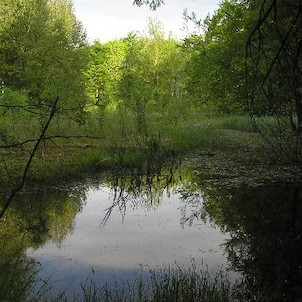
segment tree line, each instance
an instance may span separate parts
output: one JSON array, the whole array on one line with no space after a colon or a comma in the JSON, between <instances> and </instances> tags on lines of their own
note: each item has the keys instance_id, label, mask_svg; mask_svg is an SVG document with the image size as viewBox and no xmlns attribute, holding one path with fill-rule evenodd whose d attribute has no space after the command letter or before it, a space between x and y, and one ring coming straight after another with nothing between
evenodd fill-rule
<instances>
[{"instance_id":1,"label":"tree line","mask_svg":"<svg viewBox=\"0 0 302 302\"><path fill-rule=\"evenodd\" d=\"M301 35L302 1L260 0L223 0L218 9L204 20L198 20L197 14L186 15L187 22L193 22L201 28L201 32L191 34L181 41L166 35L161 24L155 21L149 21L146 34L130 33L125 38L102 43L96 41L90 45L86 41L85 31L79 21L75 17L71 0L2 0L0 6L0 78L2 83L1 104L1 116L14 109L21 115L21 110L36 114L42 119L51 111L54 100L59 97L58 112L82 122L90 114L104 114L105 110L125 107L136 115L138 131L142 132L146 130L145 116L148 112L160 114L168 118L171 114L177 120L177 113L181 113L188 109L230 114L250 114L254 117L276 117L277 123L268 123L271 131L301 139L302 126L301 71ZM154 10L164 1L133 1L137 5L147 4ZM0 126L3 139L5 136L5 126L3 121Z\"/></svg>"}]
</instances>

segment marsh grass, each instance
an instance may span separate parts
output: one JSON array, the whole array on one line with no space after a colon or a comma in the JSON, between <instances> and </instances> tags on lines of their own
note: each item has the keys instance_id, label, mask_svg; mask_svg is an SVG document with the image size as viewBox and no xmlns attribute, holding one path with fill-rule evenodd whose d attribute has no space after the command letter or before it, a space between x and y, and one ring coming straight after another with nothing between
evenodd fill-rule
<instances>
[{"instance_id":1,"label":"marsh grass","mask_svg":"<svg viewBox=\"0 0 302 302\"><path fill-rule=\"evenodd\" d=\"M129 148L150 149L150 142L156 141L161 147L167 150L173 150L176 152L184 152L193 151L197 149L216 150L222 148L228 144L228 140L225 140L223 129L247 132L252 131L251 119L247 116L207 115L193 111L187 113L186 118L178 119L174 122L169 118L164 117L160 114L151 113L146 116L146 130L143 135L138 133L135 126L135 117L129 112L124 112L124 116L117 118L116 113L109 113L104 122L104 126L107 132L106 136L111 143L111 147L115 150L116 156L124 157L123 151ZM116 123L113 122L115 118Z\"/></svg>"},{"instance_id":2,"label":"marsh grass","mask_svg":"<svg viewBox=\"0 0 302 302\"><path fill-rule=\"evenodd\" d=\"M47 135L54 135L59 134L71 138L54 138L43 143L31 167L27 183L50 183L54 180L68 180L82 178L87 173L93 173L123 167L135 167L139 168L143 166L148 170L153 165L164 160L168 160L182 154L195 150L211 154L233 148L237 149L238 143L235 147L230 142L233 137L232 133L225 136L225 128L244 133L250 129L248 116L228 116L208 115L195 111L187 111L186 115L173 121L173 115L167 118L164 114L151 112L146 115L146 129L140 133L137 128L135 114L126 110L117 110L115 111L106 111L102 117L96 114L88 115L83 123L78 123L74 120L66 118L56 118L51 126ZM32 148L30 143L21 148L5 149L0 150L1 161L0 166L5 172L0 177L0 183L12 184L17 182ZM21 138L22 118L20 118L16 132L7 128L9 138L13 141L32 138L33 132L38 131L40 121L31 121L28 132L24 130ZM75 135L83 138L72 138ZM12 138L15 133L15 139Z\"/></svg>"},{"instance_id":3,"label":"marsh grass","mask_svg":"<svg viewBox=\"0 0 302 302\"><path fill-rule=\"evenodd\" d=\"M82 293L69 299L63 293L55 299L47 300L50 302L58 301L63 302L236 302L257 301L261 302L276 301L283 301L282 293L276 292L263 283L259 288L249 288L245 279L234 282L230 282L229 278L225 271L220 270L215 273L210 272L206 269L198 269L193 262L190 267L184 268L177 265L159 270L142 271L138 273L133 281L129 282L116 282L112 286L96 284L94 276L79 286Z\"/></svg>"},{"instance_id":4,"label":"marsh grass","mask_svg":"<svg viewBox=\"0 0 302 302\"><path fill-rule=\"evenodd\" d=\"M225 143L224 139L223 134L220 130L212 129L207 129L202 126L196 125L198 126L191 126L180 129L169 133L170 137L169 136L170 147L174 150L180 152L184 152L193 151L197 149L212 150L216 150L220 147Z\"/></svg>"},{"instance_id":5,"label":"marsh grass","mask_svg":"<svg viewBox=\"0 0 302 302\"><path fill-rule=\"evenodd\" d=\"M39 285L37 287L37 278L39 270L37 267L37 263L31 260L26 259L24 256L17 256L17 257L8 261L3 261L3 259L0 260L0 301L11 302L36 302L40 301L48 289L47 282L39 282Z\"/></svg>"},{"instance_id":6,"label":"marsh grass","mask_svg":"<svg viewBox=\"0 0 302 302\"><path fill-rule=\"evenodd\" d=\"M232 301L233 293L233 287L229 281L227 275L221 271L212 276L208 271L199 270L193 265L187 269L177 266L170 268L164 268L161 270L150 270L149 273L145 272L138 273L133 282L117 282L112 286L95 284L94 275L80 286L82 293L70 299L63 295L51 301L93 302L227 302Z\"/></svg>"},{"instance_id":7,"label":"marsh grass","mask_svg":"<svg viewBox=\"0 0 302 302\"><path fill-rule=\"evenodd\" d=\"M228 280L228 276L222 269L217 272L209 272L206 268L198 269L193 259L190 267L183 267L176 264L170 267L166 267L162 269L146 271L144 270L135 271L134 276L130 281L117 281L113 284L101 284L97 283L97 275L93 269L90 277L84 282L78 285L78 289L73 293L66 294L63 287L57 294L52 294L52 283L49 276L42 280L40 276L44 269L34 260L27 258L22 252L12 257L1 256L0 265L0 301L11 302L104 302L196 302L227 302L232 301L234 285Z\"/></svg>"},{"instance_id":8,"label":"marsh grass","mask_svg":"<svg viewBox=\"0 0 302 302\"><path fill-rule=\"evenodd\" d=\"M218 129L224 129L235 130L239 131L250 132L254 131L251 119L249 116L228 115L217 115L209 118L208 123L209 126L213 128Z\"/></svg>"}]
</instances>

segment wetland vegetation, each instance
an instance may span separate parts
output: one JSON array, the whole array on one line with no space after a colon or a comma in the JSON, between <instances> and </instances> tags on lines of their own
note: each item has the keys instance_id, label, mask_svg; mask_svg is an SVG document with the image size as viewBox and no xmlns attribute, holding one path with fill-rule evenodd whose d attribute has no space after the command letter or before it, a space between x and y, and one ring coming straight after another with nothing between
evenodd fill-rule
<instances>
[{"instance_id":1,"label":"wetland vegetation","mask_svg":"<svg viewBox=\"0 0 302 302\"><path fill-rule=\"evenodd\" d=\"M301 71L302 7L300 1L257 1L227 0L222 2L215 13L202 22L194 15L185 14L186 21L195 23L202 30L180 41L166 35L160 21L148 20L146 34L130 33L125 38L106 42L87 43L84 29L75 17L71 0L2 0L0 4L0 76L1 84L0 107L0 207L0 301L299 301L302 297L302 172L302 122ZM134 1L156 7L163 1Z\"/></svg>"}]
</instances>

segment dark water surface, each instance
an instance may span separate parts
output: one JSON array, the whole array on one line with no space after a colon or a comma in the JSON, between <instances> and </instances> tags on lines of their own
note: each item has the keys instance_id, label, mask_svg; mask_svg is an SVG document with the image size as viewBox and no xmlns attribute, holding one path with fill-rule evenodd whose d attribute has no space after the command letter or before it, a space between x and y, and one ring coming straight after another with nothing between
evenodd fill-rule
<instances>
[{"instance_id":1,"label":"dark water surface","mask_svg":"<svg viewBox=\"0 0 302 302\"><path fill-rule=\"evenodd\" d=\"M203 180L190 168L179 167L174 169L163 169L158 173L150 175L139 175L133 172L108 175L68 186L24 191L15 201L0 228L3 262L14 259L16 253L28 261L33 259L42 265L37 278L45 280L52 286L52 295L64 290L68 296L81 292L79 285L92 278L99 284L113 284L122 280L126 282L134 279L137 274L146 274L150 268L155 270L175 265L190 267L193 261L197 267L203 268L214 274L221 269L228 269L229 278L233 283L237 277L243 281L242 288L248 300L253 301L256 289L268 293L273 301L298 301L302 294L302 191L301 184L284 182L260 184L252 184L222 185L217 181Z\"/></svg>"}]
</instances>

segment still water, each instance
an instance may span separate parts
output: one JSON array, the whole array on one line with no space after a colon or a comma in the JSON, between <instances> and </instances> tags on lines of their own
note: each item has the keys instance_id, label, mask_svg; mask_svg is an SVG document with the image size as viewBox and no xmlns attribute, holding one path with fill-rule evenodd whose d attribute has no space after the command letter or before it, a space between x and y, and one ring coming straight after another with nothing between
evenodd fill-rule
<instances>
[{"instance_id":1,"label":"still water","mask_svg":"<svg viewBox=\"0 0 302 302\"><path fill-rule=\"evenodd\" d=\"M131 281L137 273L141 274L152 269L160 269L177 264L188 268L193 262L200 267L204 266L210 272L215 273L225 265L226 261L222 245L229 237L228 233L223 234L220 229L209 222L197 219L190 223L186 222L187 215L191 215L204 204L201 196L196 197L198 201L192 209L183 199L177 187L162 190L153 204L148 201L148 196L143 194L134 195L126 191L113 192L115 188L111 188L105 185L101 185L97 188L88 188L83 198L85 202L82 208L73 218L72 226L62 240L51 238L37 248L27 248L26 253L27 257L33 258L41 264L43 268L39 277L44 278L50 278L49 282L52 287L52 295L64 290L69 297L80 291L79 284L92 277L99 284L113 284L117 281ZM116 194L121 194L118 199Z\"/></svg>"},{"instance_id":2,"label":"still water","mask_svg":"<svg viewBox=\"0 0 302 302\"><path fill-rule=\"evenodd\" d=\"M84 181L80 183L53 187L29 189L22 192L14 202L0 225L1 260L0 265L11 268L11 263L21 263L19 267L12 267L18 274L17 283L27 280L32 271L29 263L33 263L38 270L36 280L46 280L51 289L46 295L54 296L63 291L70 297L81 292L80 285L88 282L92 278L99 286L107 283L109 287L118 282L132 282L138 275L147 277L149 269L156 270L173 266L190 267L192 263L214 275L221 270L227 270L228 277L233 284L237 278L241 284L240 290L247 301L299 301L302 297L302 188L301 183L287 182L256 183L231 179L218 179L202 176L192 168L179 166L175 168L164 168L154 173L141 174L136 171L124 173L119 171ZM5 282L8 270L3 269L0 273L0 282L10 288L13 281Z\"/></svg>"}]
</instances>

